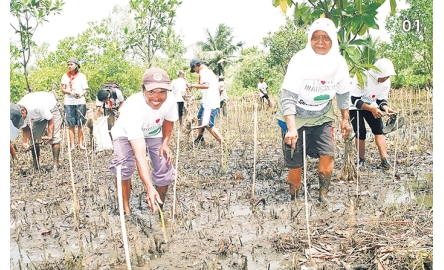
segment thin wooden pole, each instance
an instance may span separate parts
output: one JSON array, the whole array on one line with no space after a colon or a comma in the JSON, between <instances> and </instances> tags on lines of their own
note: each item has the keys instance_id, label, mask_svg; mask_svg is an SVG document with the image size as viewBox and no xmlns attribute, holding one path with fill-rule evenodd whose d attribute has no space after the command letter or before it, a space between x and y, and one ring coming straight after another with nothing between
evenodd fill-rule
<instances>
[{"instance_id":1,"label":"thin wooden pole","mask_svg":"<svg viewBox=\"0 0 444 270\"><path fill-rule=\"evenodd\" d=\"M131 270L131 264L129 254L128 242L127 237L126 227L124 213L123 206L122 185L121 180L122 182L121 175L121 165L119 164L116 169L117 182L118 196L119 212L122 231L122 236L124 244L125 254L126 261L128 270Z\"/></svg>"},{"instance_id":2,"label":"thin wooden pole","mask_svg":"<svg viewBox=\"0 0 444 270\"><path fill-rule=\"evenodd\" d=\"M359 194L359 175L360 177L359 170L359 158L360 160L359 153L359 133L360 129L359 124L360 120L359 115L359 110L356 110L357 114L357 120L356 118L357 124L357 131L356 135L355 140L357 147L357 161L356 178L356 198L358 198Z\"/></svg>"},{"instance_id":3,"label":"thin wooden pole","mask_svg":"<svg viewBox=\"0 0 444 270\"><path fill-rule=\"evenodd\" d=\"M303 154L304 178L304 187L305 193L304 191L305 205L306 222L308 241L309 247L309 251L310 261L311 259L311 248L310 231L308 215L309 215L308 211L308 207L307 194L308 193L307 188L306 174L307 174L306 154L306 144L305 129L303 132Z\"/></svg>"},{"instance_id":4,"label":"thin wooden pole","mask_svg":"<svg viewBox=\"0 0 444 270\"><path fill-rule=\"evenodd\" d=\"M257 108L258 106L256 101L254 104L254 138L253 142L254 144L253 167L253 175L252 192L251 197L254 201L254 195L256 172L257 145Z\"/></svg>"},{"instance_id":5,"label":"thin wooden pole","mask_svg":"<svg viewBox=\"0 0 444 270\"><path fill-rule=\"evenodd\" d=\"M176 168L176 172L174 181L173 194L173 202L172 219L171 226L172 232L174 229L174 222L175 214L176 196L176 191L177 179L179 170L178 169L178 165L180 149L180 131L181 127L179 126L177 134L177 138L176 155L176 162L175 166Z\"/></svg>"},{"instance_id":6,"label":"thin wooden pole","mask_svg":"<svg viewBox=\"0 0 444 270\"><path fill-rule=\"evenodd\" d=\"M71 181L73 192L73 205L74 219L77 220L78 216L79 208L80 208L77 195L74 179L72 162L71 151L71 147L68 139L67 142L68 148L68 155L70 170ZM64 129L66 130L67 137L69 139L68 128Z\"/></svg>"}]
</instances>

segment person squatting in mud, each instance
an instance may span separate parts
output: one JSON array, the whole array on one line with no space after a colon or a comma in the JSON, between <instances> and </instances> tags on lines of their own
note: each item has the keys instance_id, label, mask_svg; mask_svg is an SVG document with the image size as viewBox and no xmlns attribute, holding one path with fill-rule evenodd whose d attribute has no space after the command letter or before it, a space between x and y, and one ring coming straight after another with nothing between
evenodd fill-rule
<instances>
[{"instance_id":1,"label":"person squatting in mud","mask_svg":"<svg viewBox=\"0 0 444 270\"><path fill-rule=\"evenodd\" d=\"M52 146L53 162L53 167L56 171L59 167L59 163L61 136L61 125L63 121L58 105L58 102L53 93L47 92L33 92L26 95L16 104L10 102L10 118L14 126L18 129L22 128L23 134L23 140L22 149L31 151L33 159L33 165L34 169L40 168L40 143L48 143Z\"/></svg>"},{"instance_id":2,"label":"person squatting in mud","mask_svg":"<svg viewBox=\"0 0 444 270\"><path fill-rule=\"evenodd\" d=\"M336 28L333 22L326 18L320 18L313 22L308 33L308 42L305 48L294 55L290 60L279 95L279 109L277 115L278 123L282 130L282 144L285 166L289 168L289 174L287 180L290 184L290 193L292 201L299 194L298 190L301 185L301 174L305 158L304 153L304 146L307 155L318 158L319 200L322 204L328 203L327 195L331 180L334 164L334 114L332 102L333 97L337 96L337 103L342 115L341 132L343 138L347 137L351 129L349 123L349 105L350 81L347 63L340 54ZM305 146L303 144L303 134L305 130Z\"/></svg>"},{"instance_id":3,"label":"person squatting in mud","mask_svg":"<svg viewBox=\"0 0 444 270\"><path fill-rule=\"evenodd\" d=\"M352 84L350 115L351 121L355 134L357 134L356 145L359 149L359 166L366 166L365 155L365 145L366 133L365 121L369 125L375 138L375 142L380 155L381 161L379 168L384 169L388 169L392 168L387 159L387 146L384 131L384 125L382 121L383 112L388 113L391 118L397 118L393 109L389 107L388 101L387 101L391 85L390 76L396 75L393 63L387 58L378 59L374 65L381 71L371 70L366 72L365 80L363 89L362 90L355 75L353 79Z\"/></svg>"},{"instance_id":4,"label":"person squatting in mud","mask_svg":"<svg viewBox=\"0 0 444 270\"><path fill-rule=\"evenodd\" d=\"M141 92L131 95L124 103L121 108L119 117L111 130L115 157L112 160L109 168L115 175L117 171L117 166L121 165L123 207L125 214L129 215L131 211L129 203L131 184L131 176L136 168L146 191L148 207L154 211L158 211L157 202L162 209L169 185L174 181L176 172L172 165L172 153L169 144L174 122L178 120L178 113L176 100L171 90L169 76L162 68L150 68L144 74L142 79ZM146 157L148 151L153 169L151 172Z\"/></svg>"}]
</instances>

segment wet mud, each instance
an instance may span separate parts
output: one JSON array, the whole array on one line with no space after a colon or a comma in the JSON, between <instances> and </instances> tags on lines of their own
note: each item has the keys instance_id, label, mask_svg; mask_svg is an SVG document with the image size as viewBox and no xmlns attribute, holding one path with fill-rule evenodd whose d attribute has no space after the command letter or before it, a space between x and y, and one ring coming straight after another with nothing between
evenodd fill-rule
<instances>
[{"instance_id":1,"label":"wet mud","mask_svg":"<svg viewBox=\"0 0 444 270\"><path fill-rule=\"evenodd\" d=\"M175 127L171 147L177 160L178 178L169 188L163 211L164 228L159 214L149 210L145 201L145 193L137 173L133 174L131 201L132 215L125 218L131 269L433 269L433 145L431 100L428 96L406 89L391 98L392 104L402 112L406 120L404 127L387 135L388 151L394 170L386 171L377 168L379 155L372 136L367 137L367 167L359 169L357 180L349 182L337 179L337 175L343 165L344 145L336 128L334 176L328 193L329 203L326 207L317 203L319 184L317 174L317 159L308 158L301 196L294 201L290 201L289 186L286 180L288 170L283 165L280 131L275 119L276 101L270 109L257 107L257 140L254 141L254 116L256 96L228 100L228 117L219 117L215 123L227 141L223 150L208 132L204 133L205 145L192 145L197 133L188 127L195 125L191 121L197 110L197 102L189 108L188 117L180 131ZM94 152L89 144L88 151L73 149L71 153L71 168L65 138L61 156L63 166L56 172L51 169L51 152L49 146L42 146L41 170L28 169L32 164L31 154L17 150L18 160L10 160L10 269L127 269L114 177L107 168L112 157L111 151ZM412 96L412 103L401 98L408 94ZM13 143L20 147L20 138ZM177 151L177 137L181 143ZM338 118L335 127L340 127Z\"/></svg>"}]
</instances>

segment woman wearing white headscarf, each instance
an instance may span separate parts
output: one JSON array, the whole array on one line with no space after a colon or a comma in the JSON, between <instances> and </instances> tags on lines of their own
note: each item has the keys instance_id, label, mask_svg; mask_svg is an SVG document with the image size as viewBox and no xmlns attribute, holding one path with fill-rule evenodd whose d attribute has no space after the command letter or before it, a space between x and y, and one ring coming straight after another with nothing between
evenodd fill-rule
<instances>
[{"instance_id":1,"label":"woman wearing white headscarf","mask_svg":"<svg viewBox=\"0 0 444 270\"><path fill-rule=\"evenodd\" d=\"M278 122L282 130L283 141L282 145L285 162L285 166L289 168L289 174L287 180L290 184L290 194L293 201L301 184L301 174L304 161L303 150L303 131L305 131L306 149L306 154L312 157L319 158L318 170L319 186L319 201L324 204L328 203L327 195L332 176L334 161L334 128L333 124L334 118L332 100L336 95L338 107L341 111L342 120L341 125L341 133L343 138L347 137L350 131L348 111L349 105L350 81L347 63L340 54L336 27L330 19L320 18L313 22L308 33L308 41L306 47L294 55L290 60L280 93L279 111L277 115Z\"/></svg>"},{"instance_id":2,"label":"woman wearing white headscarf","mask_svg":"<svg viewBox=\"0 0 444 270\"><path fill-rule=\"evenodd\" d=\"M350 108L350 116L354 131L357 134L356 143L359 149L359 162L361 166L366 166L365 157L365 149L366 129L364 119L371 129L375 137L375 142L378 148L381 160L379 168L386 169L390 169L391 165L387 160L387 149L386 140L384 134L384 126L382 120L383 112L390 113L393 118L397 117L389 106L387 101L391 85L390 76L396 75L393 64L388 58L382 58L375 62L375 65L380 71L373 70L367 71L363 90L360 86L355 75L352 82L351 99L352 105ZM359 115L357 112L359 109Z\"/></svg>"}]
</instances>

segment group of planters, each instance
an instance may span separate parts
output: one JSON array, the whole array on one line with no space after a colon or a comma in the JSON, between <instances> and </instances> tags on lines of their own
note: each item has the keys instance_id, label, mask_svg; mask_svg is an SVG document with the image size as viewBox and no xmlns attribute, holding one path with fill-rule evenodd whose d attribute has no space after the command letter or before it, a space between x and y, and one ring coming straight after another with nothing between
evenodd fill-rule
<instances>
[{"instance_id":1,"label":"group of planters","mask_svg":"<svg viewBox=\"0 0 444 270\"><path fill-rule=\"evenodd\" d=\"M380 168L389 170L391 166L387 159L387 150L385 135L391 130L386 130L382 121L384 115L390 115L392 130L397 122L397 114L389 105L387 100L390 89L390 76L396 75L392 61L385 58L379 59L375 64L378 70L367 71L363 89L355 77L351 80L345 58L340 55L335 25L330 19L320 18L312 24L308 33L308 42L305 48L294 55L291 59L279 94L277 120L282 132L282 146L285 164L289 171L287 179L290 185L291 199L297 198L301 182L301 175L306 155L318 158L319 198L320 204L328 204L327 196L334 166L334 116L332 99L336 97L342 120L340 126L341 134L344 139L349 137L351 121L356 138L360 165L365 166L366 121L374 135L381 159ZM95 118L99 117L102 109L108 117L113 141L114 156L108 168L116 175L120 166L122 183L123 207L126 214L131 212L129 203L131 176L137 168L145 189L148 206L154 211L163 206L169 185L174 181L176 172L172 165L172 152L169 145L174 123L179 119L178 101L173 94L169 76L162 68L150 68L142 76L141 91L132 95L123 101L122 91L114 85L97 93ZM86 121L86 105L84 96L88 89L86 76L79 71L80 63L74 58L68 60L68 72L62 76L62 91L65 95L63 116L60 110L58 101L53 93L37 92L26 95L16 104L10 103L11 127L23 129L23 149L30 149L33 157L34 166L38 168L39 143L48 143L52 145L54 164L55 169L59 166L60 136L61 125L64 120L69 128L69 144L72 149L75 144L75 129L77 125L78 149L86 149L82 128ZM224 138L214 124L221 105L219 79L210 68L197 58L190 61L190 72L199 73L199 83L185 83L188 89L194 88L201 90L202 98L197 117L199 121L199 133L195 142L202 142L205 129L224 147ZM269 101L262 77L258 86L262 96ZM145 158L148 152L151 159L151 169ZM17 135L11 131L11 140Z\"/></svg>"}]
</instances>

